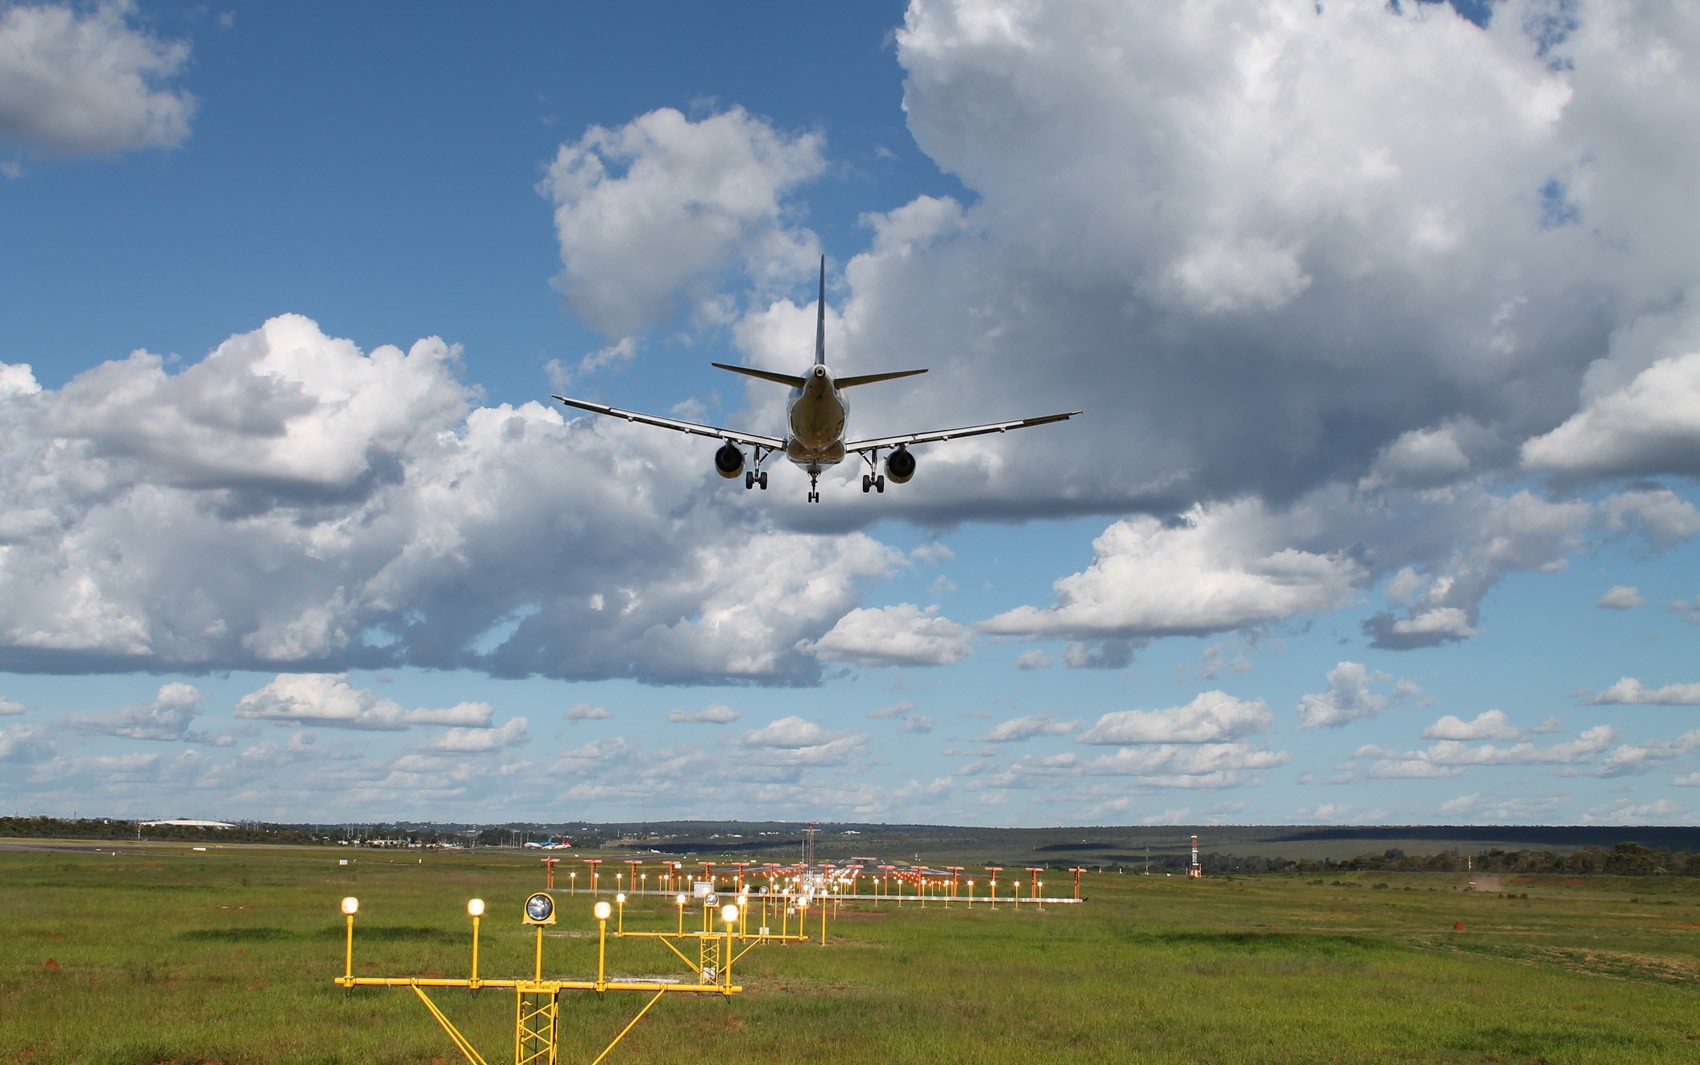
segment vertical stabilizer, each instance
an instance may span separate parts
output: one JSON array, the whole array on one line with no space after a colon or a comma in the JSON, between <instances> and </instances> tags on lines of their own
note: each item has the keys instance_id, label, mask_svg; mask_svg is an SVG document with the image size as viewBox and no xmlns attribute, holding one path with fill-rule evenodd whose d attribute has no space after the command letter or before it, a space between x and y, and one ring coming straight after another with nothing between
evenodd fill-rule
<instances>
[{"instance_id":1,"label":"vertical stabilizer","mask_svg":"<svg viewBox=\"0 0 1700 1065\"><path fill-rule=\"evenodd\" d=\"M825 307L824 296L825 274L825 262L824 254L821 258L817 325L817 332L815 358L815 365L824 365L825 361L824 352L824 329Z\"/></svg>"}]
</instances>

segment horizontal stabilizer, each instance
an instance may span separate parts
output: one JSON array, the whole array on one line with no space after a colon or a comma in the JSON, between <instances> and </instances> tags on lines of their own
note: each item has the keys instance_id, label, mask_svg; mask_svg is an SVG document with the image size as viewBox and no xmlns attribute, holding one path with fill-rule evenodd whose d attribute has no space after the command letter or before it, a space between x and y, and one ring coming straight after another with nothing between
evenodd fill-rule
<instances>
[{"instance_id":1,"label":"horizontal stabilizer","mask_svg":"<svg viewBox=\"0 0 1700 1065\"><path fill-rule=\"evenodd\" d=\"M840 389L871 383L923 374L929 371L925 369L910 370L860 375L838 378L834 383Z\"/></svg>"},{"instance_id":2,"label":"horizontal stabilizer","mask_svg":"<svg viewBox=\"0 0 1700 1065\"><path fill-rule=\"evenodd\" d=\"M714 362L712 366L733 372L789 386L795 388L802 388L805 384L805 379L800 376Z\"/></svg>"}]
</instances>

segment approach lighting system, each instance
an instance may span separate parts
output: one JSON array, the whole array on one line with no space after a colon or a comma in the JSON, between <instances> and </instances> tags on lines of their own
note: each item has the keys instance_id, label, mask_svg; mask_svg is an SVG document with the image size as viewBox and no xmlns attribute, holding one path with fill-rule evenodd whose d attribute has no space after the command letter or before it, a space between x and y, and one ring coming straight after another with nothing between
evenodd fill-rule
<instances>
[{"instance_id":1,"label":"approach lighting system","mask_svg":"<svg viewBox=\"0 0 1700 1065\"><path fill-rule=\"evenodd\" d=\"M733 904L727 904L722 908L721 913L722 920L729 925L733 924L737 921L739 914L739 909L737 905Z\"/></svg>"},{"instance_id":2,"label":"approach lighting system","mask_svg":"<svg viewBox=\"0 0 1700 1065\"><path fill-rule=\"evenodd\" d=\"M524 923L531 925L553 925L555 921L555 905L551 896L542 891L531 895L524 904Z\"/></svg>"},{"instance_id":3,"label":"approach lighting system","mask_svg":"<svg viewBox=\"0 0 1700 1065\"><path fill-rule=\"evenodd\" d=\"M596 919L600 921L606 921L611 913L611 906L605 899L597 902L593 908L593 912Z\"/></svg>"},{"instance_id":4,"label":"approach lighting system","mask_svg":"<svg viewBox=\"0 0 1700 1065\"><path fill-rule=\"evenodd\" d=\"M341 912L349 916L353 916L357 912L359 903L357 898L350 896L342 899L341 904Z\"/></svg>"},{"instance_id":5,"label":"approach lighting system","mask_svg":"<svg viewBox=\"0 0 1700 1065\"><path fill-rule=\"evenodd\" d=\"M467 902L467 911L470 916L475 917L481 917L485 910L485 905L484 900L477 898L473 898Z\"/></svg>"}]
</instances>

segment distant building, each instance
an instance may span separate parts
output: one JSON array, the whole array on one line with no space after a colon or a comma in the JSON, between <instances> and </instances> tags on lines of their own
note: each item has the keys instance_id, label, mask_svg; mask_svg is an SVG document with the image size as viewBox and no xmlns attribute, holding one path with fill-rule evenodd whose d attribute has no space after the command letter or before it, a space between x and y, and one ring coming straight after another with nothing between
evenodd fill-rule
<instances>
[{"instance_id":1,"label":"distant building","mask_svg":"<svg viewBox=\"0 0 1700 1065\"><path fill-rule=\"evenodd\" d=\"M186 819L164 819L158 820L143 821L139 823L145 827L179 827L213 829L229 829L236 828L236 824L206 820Z\"/></svg>"}]
</instances>

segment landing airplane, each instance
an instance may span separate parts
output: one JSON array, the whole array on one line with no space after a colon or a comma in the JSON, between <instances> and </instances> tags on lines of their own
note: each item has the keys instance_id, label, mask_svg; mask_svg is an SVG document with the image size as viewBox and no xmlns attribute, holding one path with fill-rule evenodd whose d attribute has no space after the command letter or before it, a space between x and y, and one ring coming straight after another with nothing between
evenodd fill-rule
<instances>
[{"instance_id":1,"label":"landing airplane","mask_svg":"<svg viewBox=\"0 0 1700 1065\"><path fill-rule=\"evenodd\" d=\"M861 456L871 471L862 475L862 490L884 492L887 479L897 484L907 483L915 473L916 461L909 446L1010 430L1066 420L1083 412L1078 411L943 430L850 441L845 441L848 407L843 391L860 385L923 374L925 369L898 371L834 378L824 361L825 261L822 256L815 361L802 375L791 375L715 362L714 367L792 387L787 407L787 436L779 437L743 433L723 428L650 415L557 395L551 397L568 406L629 421L723 440L713 459L716 471L726 480L743 474L746 488L767 488L767 473L760 468L771 454L780 453L810 475L809 503L819 502L818 476L850 455ZM752 449L753 465L748 471L741 444ZM889 451L880 474L879 452Z\"/></svg>"}]
</instances>

